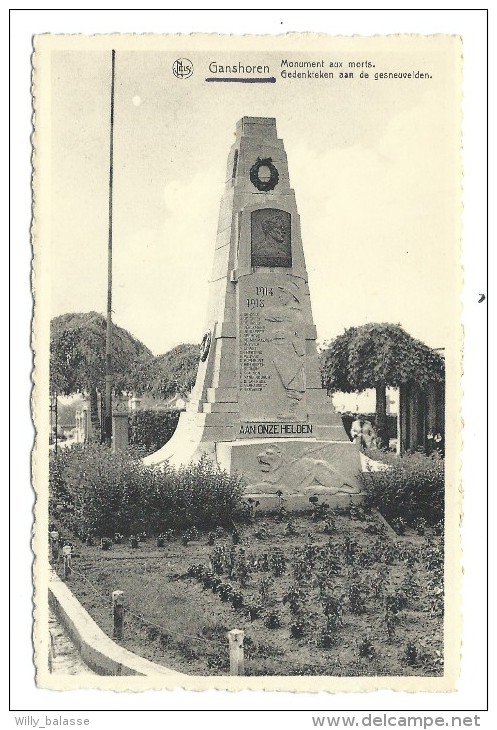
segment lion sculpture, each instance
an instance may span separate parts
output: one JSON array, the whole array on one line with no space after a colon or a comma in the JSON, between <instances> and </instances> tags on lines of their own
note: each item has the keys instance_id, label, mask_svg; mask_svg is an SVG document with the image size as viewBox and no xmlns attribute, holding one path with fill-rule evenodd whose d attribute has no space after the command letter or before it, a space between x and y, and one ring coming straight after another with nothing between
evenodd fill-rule
<instances>
[{"instance_id":1,"label":"lion sculpture","mask_svg":"<svg viewBox=\"0 0 497 730\"><path fill-rule=\"evenodd\" d=\"M263 476L261 482L249 486L250 493L275 493L279 488L286 493L300 493L305 492L333 494L341 493L350 494L358 494L362 491L358 485L350 484L347 480L338 470L323 459L314 458L307 452L296 458L290 458L279 445L271 445L256 456Z\"/></svg>"}]
</instances>

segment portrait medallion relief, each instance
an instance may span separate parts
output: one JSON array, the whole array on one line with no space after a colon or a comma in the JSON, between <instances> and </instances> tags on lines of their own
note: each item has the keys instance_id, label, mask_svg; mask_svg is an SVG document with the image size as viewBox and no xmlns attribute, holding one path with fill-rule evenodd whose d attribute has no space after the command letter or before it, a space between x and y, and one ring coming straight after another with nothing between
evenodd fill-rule
<instances>
[{"instance_id":1,"label":"portrait medallion relief","mask_svg":"<svg viewBox=\"0 0 497 730\"><path fill-rule=\"evenodd\" d=\"M256 210L251 213L251 266L278 267L292 267L291 235L291 215L286 211L270 208Z\"/></svg>"}]
</instances>

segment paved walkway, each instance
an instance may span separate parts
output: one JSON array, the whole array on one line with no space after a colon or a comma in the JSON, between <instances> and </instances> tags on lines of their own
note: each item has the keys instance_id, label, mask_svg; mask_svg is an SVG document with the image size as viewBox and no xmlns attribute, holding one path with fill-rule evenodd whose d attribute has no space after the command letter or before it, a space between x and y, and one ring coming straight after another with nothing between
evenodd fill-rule
<instances>
[{"instance_id":1,"label":"paved walkway","mask_svg":"<svg viewBox=\"0 0 497 730\"><path fill-rule=\"evenodd\" d=\"M49 612L49 629L52 640L52 649L51 656L49 660L49 668L52 673L57 674L75 675L86 674L96 674L88 668L81 658L78 651L72 641L65 632L62 626L56 618L51 609Z\"/></svg>"}]
</instances>

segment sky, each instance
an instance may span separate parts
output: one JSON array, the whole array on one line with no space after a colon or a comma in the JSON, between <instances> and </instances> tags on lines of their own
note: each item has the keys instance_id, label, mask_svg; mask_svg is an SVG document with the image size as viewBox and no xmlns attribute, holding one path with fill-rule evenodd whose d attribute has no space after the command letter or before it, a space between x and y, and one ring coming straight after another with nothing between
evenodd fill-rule
<instances>
[{"instance_id":1,"label":"sky","mask_svg":"<svg viewBox=\"0 0 497 730\"><path fill-rule=\"evenodd\" d=\"M243 116L274 116L287 153L291 184L295 191L318 341L327 341L351 326L373 321L400 323L409 333L433 347L447 347L458 328L459 227L460 205L458 76L456 72L457 46L454 39L412 41L404 36L402 44L393 38L388 46L373 39L335 39L326 52L301 44L280 51L272 38L256 52L220 50L213 39L204 51L188 46L182 54L165 46L154 51L117 49L114 142L113 275L113 319L143 342L157 355L182 342L199 342L205 329L208 287L227 160L237 120ZM106 311L110 92L110 44L107 49L54 50L51 57L51 317L67 312ZM370 78L322 81L280 78L281 58L299 59L373 60ZM255 63L268 64L278 81L274 84L205 84L209 63ZM430 72L431 80L373 80L374 71L412 71L418 69ZM190 79L176 79L170 70L179 54L192 60L195 71Z\"/></svg>"}]
</instances>

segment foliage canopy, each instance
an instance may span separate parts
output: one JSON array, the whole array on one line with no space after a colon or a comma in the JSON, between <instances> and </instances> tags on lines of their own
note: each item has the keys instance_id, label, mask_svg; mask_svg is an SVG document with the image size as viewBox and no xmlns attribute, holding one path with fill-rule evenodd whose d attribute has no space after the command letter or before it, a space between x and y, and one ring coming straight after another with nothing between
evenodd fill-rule
<instances>
[{"instance_id":1,"label":"foliage canopy","mask_svg":"<svg viewBox=\"0 0 497 730\"><path fill-rule=\"evenodd\" d=\"M85 392L95 389L102 391L105 387L105 360L106 320L103 315L93 311L88 313L74 313L64 314L52 319L50 330L50 390L63 394L69 394L77 392ZM114 389L118 391L134 390L136 383L137 373L145 362L153 357L151 351L141 342L124 329L113 324L113 353L112 360Z\"/></svg>"},{"instance_id":2,"label":"foliage canopy","mask_svg":"<svg viewBox=\"0 0 497 730\"><path fill-rule=\"evenodd\" d=\"M199 346L191 344L180 344L165 354L152 358L145 364L141 371L140 384L142 392L148 392L155 397L165 399L171 398L177 394L186 395L192 390L195 381L199 359Z\"/></svg>"},{"instance_id":3,"label":"foliage canopy","mask_svg":"<svg viewBox=\"0 0 497 730\"><path fill-rule=\"evenodd\" d=\"M347 392L359 391L380 386L389 386L394 387L410 382L423 386L430 382L442 382L444 378L444 360L438 353L410 335L399 325L387 323L372 323L360 326L348 328L344 333L333 340L326 346L321 355L323 386L330 392L340 391Z\"/></svg>"},{"instance_id":4,"label":"foliage canopy","mask_svg":"<svg viewBox=\"0 0 497 730\"><path fill-rule=\"evenodd\" d=\"M61 314L51 321L50 342L50 381L51 391L66 394L96 390L102 392L105 388L105 362L106 318L97 312ZM147 347L126 330L113 324L112 339L113 389L118 392L132 391L142 394L146 392L157 398L168 399L177 394L187 395L194 385L199 357L199 346L191 344L180 344L167 353L155 357Z\"/></svg>"}]
</instances>

